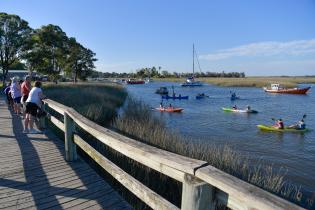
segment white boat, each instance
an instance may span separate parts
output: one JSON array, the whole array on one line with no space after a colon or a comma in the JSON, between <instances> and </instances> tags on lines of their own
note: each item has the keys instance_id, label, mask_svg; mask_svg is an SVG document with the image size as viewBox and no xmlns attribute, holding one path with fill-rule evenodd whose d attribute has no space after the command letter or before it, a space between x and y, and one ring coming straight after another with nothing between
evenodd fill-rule
<instances>
[{"instance_id":1,"label":"white boat","mask_svg":"<svg viewBox=\"0 0 315 210\"><path fill-rule=\"evenodd\" d=\"M186 81L187 82L182 83L181 86L202 86L203 84L203 83L199 81L195 81L194 68L195 66L194 61L195 57L195 53L194 44L193 47L193 72L192 76L187 78Z\"/></svg>"}]
</instances>

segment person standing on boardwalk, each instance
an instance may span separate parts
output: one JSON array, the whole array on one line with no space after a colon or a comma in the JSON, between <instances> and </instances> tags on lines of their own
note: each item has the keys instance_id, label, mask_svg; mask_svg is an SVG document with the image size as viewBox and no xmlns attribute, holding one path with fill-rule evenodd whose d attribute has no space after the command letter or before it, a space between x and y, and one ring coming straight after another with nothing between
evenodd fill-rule
<instances>
[{"instance_id":1,"label":"person standing on boardwalk","mask_svg":"<svg viewBox=\"0 0 315 210\"><path fill-rule=\"evenodd\" d=\"M26 101L26 116L24 122L24 129L23 133L31 133L33 134L40 133L40 131L38 131L33 128L34 124L34 120L36 119L38 109L40 108L42 103L42 99L44 99L46 98L42 91L41 86L42 86L41 83L42 82L36 81L34 86L29 93L28 97Z\"/></svg>"},{"instance_id":2,"label":"person standing on boardwalk","mask_svg":"<svg viewBox=\"0 0 315 210\"><path fill-rule=\"evenodd\" d=\"M13 77L12 79L12 83L10 89L11 95L13 99L14 103L14 111L16 114L20 114L21 112L21 102L20 104L21 98L21 87L20 85L17 77Z\"/></svg>"},{"instance_id":3,"label":"person standing on boardwalk","mask_svg":"<svg viewBox=\"0 0 315 210\"><path fill-rule=\"evenodd\" d=\"M31 79L29 75L28 74L25 78L25 81L22 83L21 88L22 95L21 102L23 109L22 108L23 114L23 118L25 118L26 114L26 101L28 97L29 93L31 89Z\"/></svg>"},{"instance_id":4,"label":"person standing on boardwalk","mask_svg":"<svg viewBox=\"0 0 315 210\"><path fill-rule=\"evenodd\" d=\"M10 89L11 85L11 80L5 88L3 92L6 96L7 98L8 107L12 109L13 111L14 109L14 103L12 98L11 95Z\"/></svg>"}]
</instances>

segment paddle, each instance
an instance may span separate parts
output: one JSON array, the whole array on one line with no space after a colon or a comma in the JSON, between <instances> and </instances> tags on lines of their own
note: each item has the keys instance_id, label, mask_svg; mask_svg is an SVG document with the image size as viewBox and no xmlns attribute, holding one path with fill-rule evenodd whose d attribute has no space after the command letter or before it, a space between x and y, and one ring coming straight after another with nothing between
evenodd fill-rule
<instances>
[{"instance_id":1,"label":"paddle","mask_svg":"<svg viewBox=\"0 0 315 210\"><path fill-rule=\"evenodd\" d=\"M307 115L305 113L302 118L303 119L305 119Z\"/></svg>"}]
</instances>

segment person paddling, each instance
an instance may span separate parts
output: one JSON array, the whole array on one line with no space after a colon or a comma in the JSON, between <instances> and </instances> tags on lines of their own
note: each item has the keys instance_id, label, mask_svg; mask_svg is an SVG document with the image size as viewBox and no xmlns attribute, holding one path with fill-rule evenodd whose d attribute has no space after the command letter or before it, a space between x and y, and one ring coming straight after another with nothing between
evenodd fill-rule
<instances>
[{"instance_id":1,"label":"person paddling","mask_svg":"<svg viewBox=\"0 0 315 210\"><path fill-rule=\"evenodd\" d=\"M289 128L294 128L295 129L302 130L306 129L306 125L303 118L302 120L301 118L301 120L296 123L296 124L289 126Z\"/></svg>"},{"instance_id":2,"label":"person paddling","mask_svg":"<svg viewBox=\"0 0 315 210\"><path fill-rule=\"evenodd\" d=\"M282 119L278 119L276 123L273 127L277 128L278 129L284 129L284 124Z\"/></svg>"}]
</instances>

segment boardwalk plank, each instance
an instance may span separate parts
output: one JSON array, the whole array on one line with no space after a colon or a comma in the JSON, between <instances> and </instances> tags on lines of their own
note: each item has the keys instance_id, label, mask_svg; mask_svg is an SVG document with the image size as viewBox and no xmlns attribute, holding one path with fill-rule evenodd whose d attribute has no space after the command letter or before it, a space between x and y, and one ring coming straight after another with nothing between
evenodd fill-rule
<instances>
[{"instance_id":1,"label":"boardwalk plank","mask_svg":"<svg viewBox=\"0 0 315 210\"><path fill-rule=\"evenodd\" d=\"M93 170L81 159L74 162L65 162L64 142L60 140L48 130L41 134L22 134L22 122L20 116L12 115L4 102L3 98L0 97L0 209L88 209L132 209L129 204L125 201Z\"/></svg>"}]
</instances>

